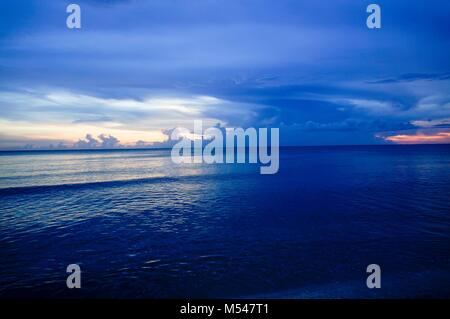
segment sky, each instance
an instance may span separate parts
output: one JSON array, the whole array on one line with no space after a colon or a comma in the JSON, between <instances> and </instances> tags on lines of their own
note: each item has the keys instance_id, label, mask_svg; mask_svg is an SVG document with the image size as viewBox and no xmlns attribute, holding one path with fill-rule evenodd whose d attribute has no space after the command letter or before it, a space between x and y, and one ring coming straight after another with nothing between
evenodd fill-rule
<instances>
[{"instance_id":1,"label":"sky","mask_svg":"<svg viewBox=\"0 0 450 319\"><path fill-rule=\"evenodd\" d=\"M0 8L0 149L85 148L104 148L164 146L170 132L176 127L193 128L193 120L203 120L204 126L280 128L280 145L324 145L450 143L450 0L398 0L341 0L327 1L307 0L112 0L17 0L2 2ZM372 2L381 6L382 29L368 29L366 8ZM66 8L71 2L81 6L81 29L68 29Z\"/></svg>"}]
</instances>

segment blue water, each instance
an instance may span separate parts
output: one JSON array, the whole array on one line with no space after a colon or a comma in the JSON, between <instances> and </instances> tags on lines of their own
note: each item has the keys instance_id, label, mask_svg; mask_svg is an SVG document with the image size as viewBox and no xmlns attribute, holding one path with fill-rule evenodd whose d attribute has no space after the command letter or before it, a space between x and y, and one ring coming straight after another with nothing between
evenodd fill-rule
<instances>
[{"instance_id":1,"label":"blue water","mask_svg":"<svg viewBox=\"0 0 450 319\"><path fill-rule=\"evenodd\" d=\"M379 146L282 148L279 172L274 175L259 175L259 165L227 164L218 165L198 164L172 165L168 150L21 152L0 152L0 296L156 298L175 297L361 298L384 297L450 297L450 146ZM82 271L82 288L69 290L66 286L66 265L78 263ZM373 263L380 264L382 271L382 289L366 288L366 266Z\"/></svg>"}]
</instances>

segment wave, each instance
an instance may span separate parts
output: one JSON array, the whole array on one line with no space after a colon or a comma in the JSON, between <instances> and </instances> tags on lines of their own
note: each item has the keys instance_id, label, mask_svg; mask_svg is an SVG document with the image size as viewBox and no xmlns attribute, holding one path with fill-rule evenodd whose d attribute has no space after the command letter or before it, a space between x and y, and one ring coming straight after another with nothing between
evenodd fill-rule
<instances>
[{"instance_id":1,"label":"wave","mask_svg":"<svg viewBox=\"0 0 450 319\"><path fill-rule=\"evenodd\" d=\"M0 196L31 194L40 193L50 191L56 191L73 190L94 188L115 187L119 187L127 185L155 183L166 183L197 180L207 180L211 179L215 180L222 179L220 180L229 179L244 179L251 175L250 173L245 173L233 174L227 173L225 174L190 175L170 176L159 176L140 178L117 180L102 181L73 183L59 184L39 185L22 186L12 187L0 188Z\"/></svg>"},{"instance_id":2,"label":"wave","mask_svg":"<svg viewBox=\"0 0 450 319\"><path fill-rule=\"evenodd\" d=\"M22 186L16 187L0 188L0 196L7 195L11 195L37 193L48 191L58 190L69 190L90 188L103 187L113 187L122 186L130 184L149 183L164 183L177 181L181 178L177 177L148 177L144 178L128 179L122 180L102 181L79 183L56 184L44 185Z\"/></svg>"}]
</instances>

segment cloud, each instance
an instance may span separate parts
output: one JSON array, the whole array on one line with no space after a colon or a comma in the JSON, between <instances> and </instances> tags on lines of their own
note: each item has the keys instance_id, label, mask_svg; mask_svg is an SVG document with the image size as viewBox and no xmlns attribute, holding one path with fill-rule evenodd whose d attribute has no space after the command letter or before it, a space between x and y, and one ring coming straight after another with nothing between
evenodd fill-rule
<instances>
[{"instance_id":1,"label":"cloud","mask_svg":"<svg viewBox=\"0 0 450 319\"><path fill-rule=\"evenodd\" d=\"M90 147L96 144L94 136L100 136L98 142L109 147L115 146L116 141L107 136L114 136L121 140L124 145L131 145L140 140L150 142L163 142L166 138L161 131L173 127L192 127L194 120L203 120L206 125L210 126L221 123L233 126L246 126L263 122L273 117L273 113L266 115L263 110L272 108L255 103L237 102L207 95L184 94L179 92L168 91L150 92L142 92L141 96L129 97L105 97L101 95L84 94L60 89L30 89L13 91L0 91L0 130L32 140L43 139L52 139L56 136L74 142L82 135L90 131L91 137L78 141L80 147Z\"/></svg>"},{"instance_id":2,"label":"cloud","mask_svg":"<svg viewBox=\"0 0 450 319\"><path fill-rule=\"evenodd\" d=\"M370 99L346 98L338 98L331 101L337 104L349 105L357 109L365 111L371 114L378 115L389 115L394 113L398 111L397 107L390 101L382 101Z\"/></svg>"},{"instance_id":3,"label":"cloud","mask_svg":"<svg viewBox=\"0 0 450 319\"><path fill-rule=\"evenodd\" d=\"M195 119L211 120L215 123L224 122L237 124L247 121L257 120L259 115L257 111L269 107L257 104L237 102L206 95L184 94L170 91L150 92L143 93L138 97L125 97L115 98L76 93L66 90L57 89L47 90L36 89L32 90L23 90L14 92L0 91L0 103L4 106L0 111L1 118L10 120L25 119L30 121L37 120L41 121L44 113L49 121L72 123L108 123L113 126L119 126L146 129L160 129L167 128L167 122L171 123L170 126L190 123Z\"/></svg>"},{"instance_id":4,"label":"cloud","mask_svg":"<svg viewBox=\"0 0 450 319\"><path fill-rule=\"evenodd\" d=\"M51 139L47 139L43 138L39 139L31 139L9 134L6 134L5 131L0 133L0 149L53 149L57 148L60 149L68 147L73 143L67 141L55 138Z\"/></svg>"},{"instance_id":5,"label":"cloud","mask_svg":"<svg viewBox=\"0 0 450 319\"><path fill-rule=\"evenodd\" d=\"M412 73L401 75L397 77L378 80L372 81L367 81L367 83L374 84L398 83L404 82L423 81L439 81L450 80L450 72L445 72L447 73Z\"/></svg>"},{"instance_id":6,"label":"cloud","mask_svg":"<svg viewBox=\"0 0 450 319\"><path fill-rule=\"evenodd\" d=\"M379 115L386 116L396 114L401 110L402 106L395 102L390 100L387 98L382 100L369 97L360 97L361 93L358 92L352 96L336 95L316 93L303 93L298 97L305 100L327 102L335 105L339 107L339 109L343 111L350 108L352 110L361 111L370 115L381 116Z\"/></svg>"},{"instance_id":7,"label":"cloud","mask_svg":"<svg viewBox=\"0 0 450 319\"><path fill-rule=\"evenodd\" d=\"M417 0L389 3L389 9L382 12L389 29L369 36L362 20L354 17L366 17L365 5L356 1L338 0L329 2L288 0L280 2L269 0L227 1L134 1L80 0L83 30L68 30L64 23L66 3L52 0L24 0L19 2L10 1L2 7L7 14L0 22L0 131L16 136L33 145L59 139L72 144L87 133L101 144L99 135L114 136L125 146L164 143L167 136L161 131L178 126L191 127L194 119L201 119L210 126L218 122L228 126L275 126L287 123L281 135L291 144L331 142L348 143L362 142L363 131L368 132L401 129L426 120L434 121L450 117L449 98L450 76L448 12L449 0L438 0L434 5L424 6Z\"/></svg>"},{"instance_id":8,"label":"cloud","mask_svg":"<svg viewBox=\"0 0 450 319\"><path fill-rule=\"evenodd\" d=\"M436 133L425 134L423 133L417 133L410 135L402 134L390 136L383 138L387 141L399 144L446 144L450 143L450 132L438 132Z\"/></svg>"},{"instance_id":9,"label":"cloud","mask_svg":"<svg viewBox=\"0 0 450 319\"><path fill-rule=\"evenodd\" d=\"M99 141L94 138L93 138L91 134L87 134L85 138L84 139L80 139L78 142L73 145L76 148L82 148L80 149L87 148L96 148L100 145Z\"/></svg>"},{"instance_id":10,"label":"cloud","mask_svg":"<svg viewBox=\"0 0 450 319\"><path fill-rule=\"evenodd\" d=\"M446 119L427 120L419 120L411 121L411 124L417 127L425 128L438 127L450 127L450 118L444 118Z\"/></svg>"},{"instance_id":11,"label":"cloud","mask_svg":"<svg viewBox=\"0 0 450 319\"><path fill-rule=\"evenodd\" d=\"M121 147L119 140L115 137L110 135L100 134L96 140L91 134L86 134L86 135L84 139L80 139L78 142L74 143L72 147L78 149L83 149L104 148L116 148Z\"/></svg>"},{"instance_id":12,"label":"cloud","mask_svg":"<svg viewBox=\"0 0 450 319\"><path fill-rule=\"evenodd\" d=\"M312 93L302 93L300 97L307 101L320 101L333 104L341 111L355 111L364 113L369 116L381 116L385 118L400 118L413 121L424 117L433 118L440 118L450 116L450 95L447 94L446 90L450 89L450 82L445 81L443 86L432 87L422 86L407 86L407 93L401 92L401 98L391 93L392 85L385 91L375 92L365 92L361 90L353 89L353 93L344 95L345 91L340 94L331 95ZM372 96L382 96L375 98ZM352 90L349 87L348 91Z\"/></svg>"},{"instance_id":13,"label":"cloud","mask_svg":"<svg viewBox=\"0 0 450 319\"><path fill-rule=\"evenodd\" d=\"M367 119L351 119L346 119L340 122L321 122L309 121L302 123L296 123L290 126L292 128L310 132L319 131L342 132L377 132L381 131L404 130L410 129L416 127L408 122L396 121L389 121L381 119L375 119L371 120Z\"/></svg>"},{"instance_id":14,"label":"cloud","mask_svg":"<svg viewBox=\"0 0 450 319\"><path fill-rule=\"evenodd\" d=\"M414 116L429 117L445 117L450 116L450 95L441 93L443 94L430 95L420 99L411 109L406 112L406 115Z\"/></svg>"},{"instance_id":15,"label":"cloud","mask_svg":"<svg viewBox=\"0 0 450 319\"><path fill-rule=\"evenodd\" d=\"M114 148L120 146L120 141L115 137L114 136L101 134L97 137L101 140L101 147L104 148Z\"/></svg>"}]
</instances>

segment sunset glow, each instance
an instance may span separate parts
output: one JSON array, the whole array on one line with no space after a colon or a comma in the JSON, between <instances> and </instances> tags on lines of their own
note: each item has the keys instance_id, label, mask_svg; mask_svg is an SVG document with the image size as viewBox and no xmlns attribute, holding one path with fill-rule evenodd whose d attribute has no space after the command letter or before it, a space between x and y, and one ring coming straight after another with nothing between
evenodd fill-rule
<instances>
[{"instance_id":1,"label":"sunset glow","mask_svg":"<svg viewBox=\"0 0 450 319\"><path fill-rule=\"evenodd\" d=\"M425 135L426 134L404 135L397 135L386 137L385 140L393 142L399 144L429 144L446 143L450 143L450 132L438 132L440 133Z\"/></svg>"}]
</instances>

